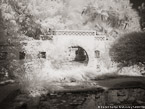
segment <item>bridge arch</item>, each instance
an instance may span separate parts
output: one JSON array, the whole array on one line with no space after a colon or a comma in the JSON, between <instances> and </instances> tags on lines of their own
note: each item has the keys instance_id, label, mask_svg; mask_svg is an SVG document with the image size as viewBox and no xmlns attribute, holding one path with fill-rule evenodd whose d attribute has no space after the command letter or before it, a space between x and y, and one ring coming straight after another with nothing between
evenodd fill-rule
<instances>
[{"instance_id":1,"label":"bridge arch","mask_svg":"<svg viewBox=\"0 0 145 109\"><path fill-rule=\"evenodd\" d=\"M83 47L79 46L73 46L69 47L69 54L67 54L71 57L72 55L72 58L70 60L73 62L77 62L87 65L89 61L89 57L87 52Z\"/></svg>"},{"instance_id":2,"label":"bridge arch","mask_svg":"<svg viewBox=\"0 0 145 109\"><path fill-rule=\"evenodd\" d=\"M54 43L59 45L61 47L65 47L65 49L68 49L70 47L74 47L78 48L77 47L81 49L87 56L88 57L84 57L87 59L87 66L91 66L94 65L95 55L94 50L95 52L95 46L94 48L95 40L95 33L93 31L87 32L86 31L86 35L84 31L83 32L79 31L78 33L74 31L73 33L71 30L71 33L64 33L63 31L62 35L59 30L59 34L56 33L53 39L54 39Z\"/></svg>"}]
</instances>

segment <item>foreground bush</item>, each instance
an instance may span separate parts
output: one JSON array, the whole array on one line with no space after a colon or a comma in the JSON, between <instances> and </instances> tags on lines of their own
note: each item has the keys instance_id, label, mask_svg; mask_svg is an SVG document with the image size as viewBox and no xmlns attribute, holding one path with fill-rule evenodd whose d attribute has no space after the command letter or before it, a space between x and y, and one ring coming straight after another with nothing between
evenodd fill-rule
<instances>
[{"instance_id":1,"label":"foreground bush","mask_svg":"<svg viewBox=\"0 0 145 109\"><path fill-rule=\"evenodd\" d=\"M120 38L118 40L111 48L110 51L110 55L113 61L117 62L118 64L119 62L121 66L131 66L135 65L144 66L145 64L145 33L143 32L135 32L127 34L126 34Z\"/></svg>"}]
</instances>

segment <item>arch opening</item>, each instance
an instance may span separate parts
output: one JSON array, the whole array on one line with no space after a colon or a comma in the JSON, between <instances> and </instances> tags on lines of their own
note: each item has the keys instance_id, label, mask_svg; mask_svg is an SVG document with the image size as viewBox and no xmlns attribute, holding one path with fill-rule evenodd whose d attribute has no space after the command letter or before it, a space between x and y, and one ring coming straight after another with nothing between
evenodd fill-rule
<instances>
[{"instance_id":1,"label":"arch opening","mask_svg":"<svg viewBox=\"0 0 145 109\"><path fill-rule=\"evenodd\" d=\"M71 58L71 62L75 62L80 63L87 65L89 60L89 57L87 51L83 48L79 46L72 46L70 47L69 48L69 55Z\"/></svg>"}]
</instances>

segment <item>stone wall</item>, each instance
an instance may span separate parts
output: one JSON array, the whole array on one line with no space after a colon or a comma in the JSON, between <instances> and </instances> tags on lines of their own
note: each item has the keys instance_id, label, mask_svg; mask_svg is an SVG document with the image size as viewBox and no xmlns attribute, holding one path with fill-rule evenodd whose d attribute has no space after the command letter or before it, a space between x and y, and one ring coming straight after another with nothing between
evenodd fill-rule
<instances>
[{"instance_id":1,"label":"stone wall","mask_svg":"<svg viewBox=\"0 0 145 109\"><path fill-rule=\"evenodd\" d=\"M107 91L93 92L94 91L86 92L69 93L65 93L53 94L54 95L49 94L48 96L42 97L41 96L40 102L40 106L39 104L40 109L99 109L100 107L101 106L110 106L111 109L111 106L114 107L116 106L117 108L120 106L145 106L145 90L140 88L132 88L130 89L111 89ZM107 108L109 107L105 107Z\"/></svg>"}]
</instances>

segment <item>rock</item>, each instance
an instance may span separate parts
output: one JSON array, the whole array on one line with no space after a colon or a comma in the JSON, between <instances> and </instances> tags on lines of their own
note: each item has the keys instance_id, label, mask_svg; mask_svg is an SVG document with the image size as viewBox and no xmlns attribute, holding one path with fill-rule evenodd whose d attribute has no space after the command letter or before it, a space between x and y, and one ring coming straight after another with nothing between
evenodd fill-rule
<instances>
[{"instance_id":1,"label":"rock","mask_svg":"<svg viewBox=\"0 0 145 109\"><path fill-rule=\"evenodd\" d=\"M50 102L46 101L44 101L39 105L39 109L52 109L50 108L51 106Z\"/></svg>"},{"instance_id":2,"label":"rock","mask_svg":"<svg viewBox=\"0 0 145 109\"><path fill-rule=\"evenodd\" d=\"M38 96L36 97L32 97L28 102L28 109L37 109L38 105L39 107L40 97Z\"/></svg>"},{"instance_id":3,"label":"rock","mask_svg":"<svg viewBox=\"0 0 145 109\"><path fill-rule=\"evenodd\" d=\"M58 96L50 95L46 97L48 99L46 100L40 101L39 105L40 103L41 108L38 109L99 109L99 106L121 106L144 105L145 103L145 90L140 88L133 88L131 89L111 89L107 91L97 92L97 93L93 91L91 92L78 93L74 93L68 94L64 92L64 94L61 93L61 96ZM59 94L60 93L56 94L59 95Z\"/></svg>"},{"instance_id":4,"label":"rock","mask_svg":"<svg viewBox=\"0 0 145 109\"><path fill-rule=\"evenodd\" d=\"M23 102L19 102L21 103L16 104L14 109L27 109L27 103Z\"/></svg>"},{"instance_id":5,"label":"rock","mask_svg":"<svg viewBox=\"0 0 145 109\"><path fill-rule=\"evenodd\" d=\"M118 100L121 102L125 102L128 98L128 92L129 94L128 90L124 89L122 90L118 90L117 92Z\"/></svg>"}]
</instances>

